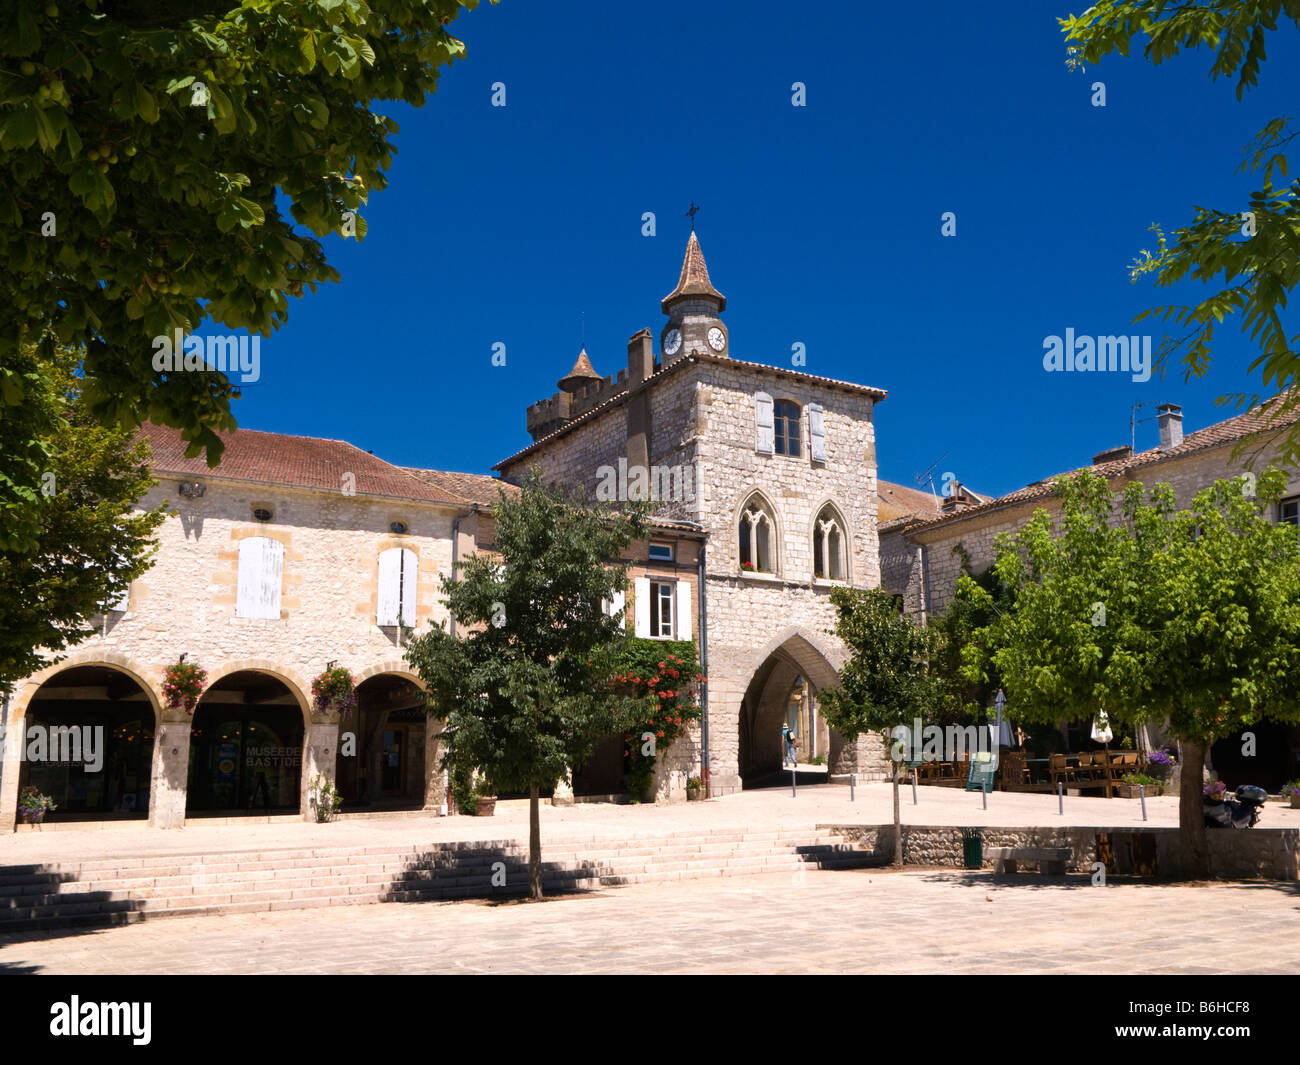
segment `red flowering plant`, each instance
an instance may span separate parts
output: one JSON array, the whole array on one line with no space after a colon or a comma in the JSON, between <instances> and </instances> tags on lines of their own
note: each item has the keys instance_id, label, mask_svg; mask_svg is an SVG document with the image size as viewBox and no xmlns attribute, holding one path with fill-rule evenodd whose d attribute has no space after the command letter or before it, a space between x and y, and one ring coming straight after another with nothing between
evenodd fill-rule
<instances>
[{"instance_id":1,"label":"red flowering plant","mask_svg":"<svg viewBox=\"0 0 1300 1065\"><path fill-rule=\"evenodd\" d=\"M326 714L333 706L342 717L348 715L356 706L355 680L351 672L344 667L335 667L324 671L312 681L312 694L317 712Z\"/></svg>"},{"instance_id":2,"label":"red flowering plant","mask_svg":"<svg viewBox=\"0 0 1300 1065\"><path fill-rule=\"evenodd\" d=\"M615 655L612 678L615 685L629 694L645 695L644 708L623 736L625 788L637 800L649 789L656 757L664 753L692 721L702 716L697 687L706 680L699 672L697 648L694 642L629 638L622 642Z\"/></svg>"},{"instance_id":3,"label":"red flowering plant","mask_svg":"<svg viewBox=\"0 0 1300 1065\"><path fill-rule=\"evenodd\" d=\"M183 706L187 713L193 713L196 704L205 687L207 678L206 671L194 663L181 660L165 668L162 689L168 707L173 709Z\"/></svg>"}]
</instances>

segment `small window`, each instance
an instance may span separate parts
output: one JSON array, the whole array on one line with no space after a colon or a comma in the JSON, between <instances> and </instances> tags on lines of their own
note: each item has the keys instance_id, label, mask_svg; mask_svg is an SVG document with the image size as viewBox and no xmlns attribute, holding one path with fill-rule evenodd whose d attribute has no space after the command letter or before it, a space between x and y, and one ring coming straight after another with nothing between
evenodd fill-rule
<instances>
[{"instance_id":1,"label":"small window","mask_svg":"<svg viewBox=\"0 0 1300 1065\"><path fill-rule=\"evenodd\" d=\"M787 400L777 400L774 406L774 441L776 454L798 457L800 453L800 409L797 404Z\"/></svg>"},{"instance_id":2,"label":"small window","mask_svg":"<svg viewBox=\"0 0 1300 1065\"><path fill-rule=\"evenodd\" d=\"M1279 523L1290 523L1300 529L1300 497L1292 497L1279 502Z\"/></svg>"},{"instance_id":3,"label":"small window","mask_svg":"<svg viewBox=\"0 0 1300 1065\"><path fill-rule=\"evenodd\" d=\"M267 507L255 507L252 512L252 516L256 521L264 523L270 522L273 518L273 513L271 509Z\"/></svg>"},{"instance_id":4,"label":"small window","mask_svg":"<svg viewBox=\"0 0 1300 1065\"><path fill-rule=\"evenodd\" d=\"M816 519L813 536L814 576L821 579L845 580L845 540L842 520L834 508L828 505L821 510Z\"/></svg>"},{"instance_id":5,"label":"small window","mask_svg":"<svg viewBox=\"0 0 1300 1065\"><path fill-rule=\"evenodd\" d=\"M770 512L761 499L755 495L749 502L742 513L739 528L739 551L741 570L747 572L775 573L775 562L773 551L773 520Z\"/></svg>"},{"instance_id":6,"label":"small window","mask_svg":"<svg viewBox=\"0 0 1300 1065\"><path fill-rule=\"evenodd\" d=\"M661 582L651 582L651 602L650 635L654 637L671 639L673 635L673 611L676 588L675 583Z\"/></svg>"},{"instance_id":7,"label":"small window","mask_svg":"<svg viewBox=\"0 0 1300 1065\"><path fill-rule=\"evenodd\" d=\"M648 556L650 560L672 562L674 559L674 547L670 544L665 544L651 543L649 546Z\"/></svg>"},{"instance_id":8,"label":"small window","mask_svg":"<svg viewBox=\"0 0 1300 1065\"><path fill-rule=\"evenodd\" d=\"M396 535L404 535L408 533L408 524L402 521L392 521L389 526L390 533Z\"/></svg>"}]
</instances>

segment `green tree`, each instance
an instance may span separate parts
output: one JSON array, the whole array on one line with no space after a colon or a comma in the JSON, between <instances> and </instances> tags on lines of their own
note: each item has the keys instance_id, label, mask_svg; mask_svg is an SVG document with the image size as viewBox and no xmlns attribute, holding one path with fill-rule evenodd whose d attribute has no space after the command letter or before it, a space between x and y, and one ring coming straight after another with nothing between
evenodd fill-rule
<instances>
[{"instance_id":1,"label":"green tree","mask_svg":"<svg viewBox=\"0 0 1300 1065\"><path fill-rule=\"evenodd\" d=\"M0 406L0 418L25 401L30 381L11 360L24 345L41 342L48 357L55 339L82 352L88 409L109 423L133 427L146 418L175 427L215 465L222 449L217 430L233 428L231 381L221 372L158 372L153 339L195 330L206 321L267 336L287 319L289 298L339 278L320 239L329 234L365 236L362 208L370 190L384 188L398 123L370 108L377 99L421 106L437 84L439 69L466 53L447 27L473 0L48 0L0 5Z\"/></svg>"},{"instance_id":2,"label":"green tree","mask_svg":"<svg viewBox=\"0 0 1300 1065\"><path fill-rule=\"evenodd\" d=\"M1015 594L1014 608L998 616L968 651L968 666L974 679L991 663L1003 677L1011 711L1018 719L1044 722L1093 716L1103 707L1112 720L1133 728L1145 721L1163 721L1181 748L1180 832L1187 875L1198 878L1209 874L1202 806L1202 772L1209 745L1260 720L1300 722L1300 547L1293 527L1272 522L1268 516L1286 487L1286 475L1272 468L1259 477L1226 478L1199 492L1186 509L1178 510L1172 488L1162 483L1145 494L1141 483L1127 485L1119 511L1105 479L1086 472L1060 484L1061 530L1042 509L1017 533L999 538L995 570Z\"/></svg>"},{"instance_id":3,"label":"green tree","mask_svg":"<svg viewBox=\"0 0 1300 1065\"><path fill-rule=\"evenodd\" d=\"M891 755L895 836L894 865L902 865L901 821L899 795L900 751L895 749L893 729L900 726L912 727L915 718L931 719L944 700L944 684L929 665L940 648L936 630L923 628L904 617L891 597L880 589L835 588L830 598L838 613L834 633L849 647L849 658L840 672L840 684L819 693L819 704L828 724L849 740L870 732L882 732Z\"/></svg>"},{"instance_id":4,"label":"green tree","mask_svg":"<svg viewBox=\"0 0 1300 1065\"><path fill-rule=\"evenodd\" d=\"M1146 311L1138 320L1154 314L1184 331L1180 337L1165 336L1157 358L1164 363L1180 351L1186 378L1205 376L1210 366L1216 326L1237 314L1241 329L1261 351L1249 371L1259 371L1264 387L1274 389L1265 408L1275 418L1300 406L1300 392L1286 391L1300 373L1300 333L1288 338L1282 318L1289 294L1300 280L1300 183L1288 179L1288 161L1281 149L1298 134L1290 117L1270 120L1248 145L1238 171L1259 174L1260 186L1245 203L1231 210L1198 207L1194 219L1167 239L1160 225L1153 226L1158 242L1158 252L1144 251L1133 267L1133 280L1150 273L1160 289L1191 279L1209 284L1222 274L1222 287L1195 304L1162 306ZM1166 0L1099 0L1081 15L1059 20L1067 41L1068 65L1094 64L1113 51L1125 56L1139 36L1146 38L1143 53L1155 66L1183 51L1205 47L1214 53L1211 77L1235 79L1237 99L1257 84L1269 35L1288 22L1300 27L1300 4L1295 0L1210 0L1201 4ZM1300 457L1299 422L1287 435L1281 459L1291 463ZM1254 406L1260 397L1240 394L1219 401Z\"/></svg>"},{"instance_id":5,"label":"green tree","mask_svg":"<svg viewBox=\"0 0 1300 1065\"><path fill-rule=\"evenodd\" d=\"M34 373L28 385L32 404L13 412L22 420L0 419L0 514L4 535L0 553L0 655L0 691L8 691L16 681L51 663L51 656L95 633L91 623L149 567L155 550L154 532L165 518L166 504L145 511L135 505L156 482L150 475L148 446L129 431L103 427L84 408L70 353L61 350L53 367Z\"/></svg>"},{"instance_id":6,"label":"green tree","mask_svg":"<svg viewBox=\"0 0 1300 1065\"><path fill-rule=\"evenodd\" d=\"M542 898L539 792L563 779L571 767L582 766L602 739L625 731L645 708L646 699L625 694L614 682L615 662L624 631L621 618L604 614L601 604L625 587L626 566L609 565L635 539L646 535L645 505L635 505L618 515L602 504L588 506L582 498L571 499L543 486L536 472L517 500L502 496L496 513L496 541L500 558L476 553L458 564L458 577L443 579L442 589L449 613L465 633L458 639L438 625L409 641L405 656L427 685L431 714L447 720L451 738L443 767L473 765L495 785L508 790L527 790L530 798L530 896Z\"/></svg>"}]
</instances>

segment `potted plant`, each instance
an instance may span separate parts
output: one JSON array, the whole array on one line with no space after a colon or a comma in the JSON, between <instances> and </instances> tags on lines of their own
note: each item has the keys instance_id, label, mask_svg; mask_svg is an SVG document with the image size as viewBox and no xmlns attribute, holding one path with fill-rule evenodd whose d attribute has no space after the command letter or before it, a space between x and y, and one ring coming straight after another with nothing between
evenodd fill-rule
<instances>
[{"instance_id":1,"label":"potted plant","mask_svg":"<svg viewBox=\"0 0 1300 1065\"><path fill-rule=\"evenodd\" d=\"M328 775L318 773L313 776L309 784L309 802L318 823L331 822L342 806L344 800L335 785Z\"/></svg>"},{"instance_id":2,"label":"potted plant","mask_svg":"<svg viewBox=\"0 0 1300 1065\"><path fill-rule=\"evenodd\" d=\"M1172 753L1166 747L1149 752L1147 770L1150 775L1162 781L1168 777L1175 763Z\"/></svg>"},{"instance_id":3,"label":"potted plant","mask_svg":"<svg viewBox=\"0 0 1300 1065\"><path fill-rule=\"evenodd\" d=\"M458 813L471 816L493 816L497 798L485 778L477 778L473 767L466 765L457 765L452 768L450 781L453 802Z\"/></svg>"},{"instance_id":4,"label":"potted plant","mask_svg":"<svg viewBox=\"0 0 1300 1065\"><path fill-rule=\"evenodd\" d=\"M347 716L356 706L355 680L349 670L343 667L333 667L325 670L314 679L312 685L312 693L317 712L326 713L331 709L336 709L341 716Z\"/></svg>"},{"instance_id":5,"label":"potted plant","mask_svg":"<svg viewBox=\"0 0 1300 1065\"><path fill-rule=\"evenodd\" d=\"M691 776L686 783L686 793L688 801L700 801L703 797L703 786L701 778L696 776Z\"/></svg>"},{"instance_id":6,"label":"potted plant","mask_svg":"<svg viewBox=\"0 0 1300 1065\"><path fill-rule=\"evenodd\" d=\"M1142 794L1138 789L1145 786L1145 791L1148 796L1158 796L1163 794L1163 782L1158 778L1148 774L1136 773L1127 773L1120 778L1120 784L1117 790L1120 798L1138 798Z\"/></svg>"},{"instance_id":7,"label":"potted plant","mask_svg":"<svg viewBox=\"0 0 1300 1065\"><path fill-rule=\"evenodd\" d=\"M52 797L44 794L35 785L24 787L19 798L18 807L22 820L28 823L38 824L44 820L46 812L55 810L57 807Z\"/></svg>"},{"instance_id":8,"label":"potted plant","mask_svg":"<svg viewBox=\"0 0 1300 1065\"><path fill-rule=\"evenodd\" d=\"M1226 784L1220 780L1212 779L1203 786L1203 798L1206 803L1217 803L1223 800L1226 792Z\"/></svg>"},{"instance_id":9,"label":"potted plant","mask_svg":"<svg viewBox=\"0 0 1300 1065\"><path fill-rule=\"evenodd\" d=\"M476 794L474 814L477 816L493 816L497 799L496 794L488 795ZM493 790L489 788L486 790Z\"/></svg>"},{"instance_id":10,"label":"potted plant","mask_svg":"<svg viewBox=\"0 0 1300 1065\"><path fill-rule=\"evenodd\" d=\"M162 690L169 709L175 709L183 706L186 712L192 714L206 683L206 671L193 662L187 662L182 659L165 668Z\"/></svg>"},{"instance_id":11,"label":"potted plant","mask_svg":"<svg viewBox=\"0 0 1300 1065\"><path fill-rule=\"evenodd\" d=\"M753 572L755 568L752 562L746 561L741 563L741 569L746 572Z\"/></svg>"},{"instance_id":12,"label":"potted plant","mask_svg":"<svg viewBox=\"0 0 1300 1065\"><path fill-rule=\"evenodd\" d=\"M1296 809L1300 809L1300 780L1294 780L1285 784L1281 790L1281 795L1285 798L1289 798L1291 808Z\"/></svg>"}]
</instances>

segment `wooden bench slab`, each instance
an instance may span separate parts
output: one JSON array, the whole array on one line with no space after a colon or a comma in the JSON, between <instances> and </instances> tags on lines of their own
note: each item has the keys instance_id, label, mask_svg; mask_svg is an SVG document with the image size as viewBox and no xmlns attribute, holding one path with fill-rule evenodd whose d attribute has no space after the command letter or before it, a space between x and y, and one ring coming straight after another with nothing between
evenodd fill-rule
<instances>
[{"instance_id":1,"label":"wooden bench slab","mask_svg":"<svg viewBox=\"0 0 1300 1065\"><path fill-rule=\"evenodd\" d=\"M995 874L1013 874L1018 872L1018 862L1029 862L1036 863L1042 875L1064 875L1066 864L1071 855L1071 850L1067 848L1023 847L990 847L985 852L986 856L994 861Z\"/></svg>"}]
</instances>

